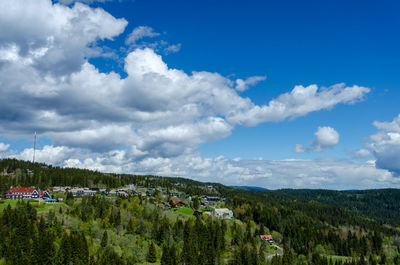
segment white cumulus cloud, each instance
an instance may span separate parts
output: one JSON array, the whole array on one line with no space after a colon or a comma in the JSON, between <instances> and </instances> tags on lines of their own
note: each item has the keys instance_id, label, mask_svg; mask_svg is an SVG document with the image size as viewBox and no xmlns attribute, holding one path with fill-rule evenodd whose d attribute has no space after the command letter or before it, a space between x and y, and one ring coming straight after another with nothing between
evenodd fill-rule
<instances>
[{"instance_id":1,"label":"white cumulus cloud","mask_svg":"<svg viewBox=\"0 0 400 265\"><path fill-rule=\"evenodd\" d=\"M241 91L241 92L246 90L250 87L248 86L252 86L258 83L258 82L266 80L266 76L253 76L244 80L242 79L237 79L236 82L236 90Z\"/></svg>"},{"instance_id":2,"label":"white cumulus cloud","mask_svg":"<svg viewBox=\"0 0 400 265\"><path fill-rule=\"evenodd\" d=\"M303 116L311 112L327 109L330 109L334 106L341 103L350 104L363 100L366 94L370 92L370 88L355 85L353 86L347 86L341 83L328 87L324 87L320 88L316 85L305 86L295 86L292 91L281 95L277 98L272 100L266 105L261 106L253 105L245 109L238 111L233 110L228 118L229 121L237 124L241 124L245 126L254 126L262 122L281 121L289 118L293 118Z\"/></svg>"},{"instance_id":3,"label":"white cumulus cloud","mask_svg":"<svg viewBox=\"0 0 400 265\"><path fill-rule=\"evenodd\" d=\"M315 137L315 138L312 143L308 146L304 146L301 144L296 144L295 149L294 147L294 152L299 153L303 153L311 151L322 152L325 148L329 148L334 146L338 144L339 142L339 134L334 128L327 126L320 126L316 132L314 133Z\"/></svg>"},{"instance_id":4,"label":"white cumulus cloud","mask_svg":"<svg viewBox=\"0 0 400 265\"><path fill-rule=\"evenodd\" d=\"M6 144L2 142L0 142L0 152L4 152L7 151L10 145L8 144Z\"/></svg>"},{"instance_id":5,"label":"white cumulus cloud","mask_svg":"<svg viewBox=\"0 0 400 265\"><path fill-rule=\"evenodd\" d=\"M97 2L102 3L114 1L115 0L58 0L57 2L61 3L65 5L69 5L76 2L79 2L87 4L91 4ZM118 0L121 1L123 0Z\"/></svg>"},{"instance_id":6,"label":"white cumulus cloud","mask_svg":"<svg viewBox=\"0 0 400 265\"><path fill-rule=\"evenodd\" d=\"M133 29L133 30L128 36L125 41L126 44L129 45L135 45L138 40L145 38L150 38L155 37L160 35L160 33L155 32L153 29L153 28L146 26L139 26Z\"/></svg>"},{"instance_id":7,"label":"white cumulus cloud","mask_svg":"<svg viewBox=\"0 0 400 265\"><path fill-rule=\"evenodd\" d=\"M94 9L77 2L72 8L58 4L54 4L49 0L16 0L14 1L0 1L0 54L8 54L8 58L2 57L7 61L18 63L20 67L30 65L35 74L50 73L58 76L78 71L84 62L85 55L91 54L89 45L95 46L98 40L110 39L121 34L128 23L123 19L117 19L101 9ZM22 71L15 64L15 71Z\"/></svg>"},{"instance_id":8,"label":"white cumulus cloud","mask_svg":"<svg viewBox=\"0 0 400 265\"><path fill-rule=\"evenodd\" d=\"M371 156L371 152L367 149L362 148L362 149L357 150L353 152L350 153L352 154L354 158L358 159L362 159L367 158Z\"/></svg>"},{"instance_id":9,"label":"white cumulus cloud","mask_svg":"<svg viewBox=\"0 0 400 265\"><path fill-rule=\"evenodd\" d=\"M179 42L178 44L174 44L170 45L165 48L164 49L164 53L167 54L175 53L179 52L181 48L181 44Z\"/></svg>"},{"instance_id":10,"label":"white cumulus cloud","mask_svg":"<svg viewBox=\"0 0 400 265\"><path fill-rule=\"evenodd\" d=\"M368 148L372 153L376 159L376 167L388 170L392 172L399 177L400 173L400 114L390 122L374 122L374 126L380 130L375 134L370 136L367 145Z\"/></svg>"}]
</instances>

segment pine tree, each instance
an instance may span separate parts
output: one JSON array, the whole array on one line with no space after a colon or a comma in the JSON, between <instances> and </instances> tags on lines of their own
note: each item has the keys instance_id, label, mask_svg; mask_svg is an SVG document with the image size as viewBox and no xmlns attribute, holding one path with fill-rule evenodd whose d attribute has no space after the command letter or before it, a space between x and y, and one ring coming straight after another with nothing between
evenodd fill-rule
<instances>
[{"instance_id":1,"label":"pine tree","mask_svg":"<svg viewBox=\"0 0 400 265\"><path fill-rule=\"evenodd\" d=\"M101 242L101 244L100 244L102 248L105 248L107 246L108 240L108 235L107 231L104 231L103 236Z\"/></svg>"},{"instance_id":2,"label":"pine tree","mask_svg":"<svg viewBox=\"0 0 400 265\"><path fill-rule=\"evenodd\" d=\"M162 250L161 265L171 265L170 255L168 246L164 243L163 246Z\"/></svg>"},{"instance_id":3,"label":"pine tree","mask_svg":"<svg viewBox=\"0 0 400 265\"><path fill-rule=\"evenodd\" d=\"M199 201L198 197L195 197L193 200L193 208L194 210L198 210L200 206L200 199Z\"/></svg>"},{"instance_id":4,"label":"pine tree","mask_svg":"<svg viewBox=\"0 0 400 265\"><path fill-rule=\"evenodd\" d=\"M154 242L152 242L149 246L147 258L147 261L151 263L155 263L157 261L156 252L156 248Z\"/></svg>"},{"instance_id":5,"label":"pine tree","mask_svg":"<svg viewBox=\"0 0 400 265\"><path fill-rule=\"evenodd\" d=\"M129 220L128 225L127 223L127 227L126 230L127 228L127 233L132 234L134 234L135 229L134 224L133 218L132 216Z\"/></svg>"}]
</instances>

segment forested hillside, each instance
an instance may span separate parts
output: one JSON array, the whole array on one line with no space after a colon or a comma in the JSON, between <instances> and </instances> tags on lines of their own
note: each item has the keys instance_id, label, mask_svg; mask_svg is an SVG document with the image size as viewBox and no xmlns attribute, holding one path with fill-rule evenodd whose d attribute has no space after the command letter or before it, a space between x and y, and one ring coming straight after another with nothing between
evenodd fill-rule
<instances>
[{"instance_id":1,"label":"forested hillside","mask_svg":"<svg viewBox=\"0 0 400 265\"><path fill-rule=\"evenodd\" d=\"M52 193L53 196L64 200L53 204L39 203L33 200L0 200L0 264L286 264L400 264L399 254L400 238L397 228L384 225L369 216L360 216L356 211L305 199L301 199L278 192L264 191L240 190L219 184L203 183L187 179L166 177L105 174L88 170L59 168L43 164L12 160L1 160L0 165L0 184L3 191L12 186L26 187L33 186L45 189L54 186L77 186L109 189L130 184L136 184L136 190L126 197L110 196L99 194L95 196L74 196L70 193ZM210 213L217 208L227 208L233 211L234 219L217 218ZM222 199L204 207L199 201L208 196ZM273 244L260 239L260 235L270 234L274 240ZM179 208L172 201L178 201L186 206ZM379 216L378 211L373 214Z\"/></svg>"},{"instance_id":2,"label":"forested hillside","mask_svg":"<svg viewBox=\"0 0 400 265\"><path fill-rule=\"evenodd\" d=\"M306 201L313 201L335 206L343 208L364 216L378 221L382 223L392 224L396 226L400 225L400 190L396 189L382 189L372 190L350 191L315 190L303 190L284 189L275 191L277 193L291 196L293 198L297 198Z\"/></svg>"}]
</instances>

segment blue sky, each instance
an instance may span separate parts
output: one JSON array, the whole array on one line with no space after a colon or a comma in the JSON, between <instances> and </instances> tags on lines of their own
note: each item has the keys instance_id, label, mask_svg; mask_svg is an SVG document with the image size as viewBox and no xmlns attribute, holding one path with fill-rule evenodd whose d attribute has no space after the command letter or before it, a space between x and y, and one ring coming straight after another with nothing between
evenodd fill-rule
<instances>
[{"instance_id":1,"label":"blue sky","mask_svg":"<svg viewBox=\"0 0 400 265\"><path fill-rule=\"evenodd\" d=\"M205 181L217 181L225 184L254 185L270 188L292 187L297 188L331 188L336 189L390 187L399 186L400 158L393 150L400 150L399 86L400 4L396 1L188 1L124 0L120 1L19 0L14 3L2 3L3 17L0 21L0 87L5 103L0 109L0 149L2 156L31 159L33 131L38 131L38 160L63 166L84 167L103 171L187 177ZM286 109L282 112L270 102L277 102ZM30 6L32 13L23 10L23 5Z\"/></svg>"},{"instance_id":2,"label":"blue sky","mask_svg":"<svg viewBox=\"0 0 400 265\"><path fill-rule=\"evenodd\" d=\"M313 158L321 156L312 153L297 155L291 153L294 145L299 141L305 143L312 141L312 134L319 125L328 125L338 129L343 136L339 146L322 154L322 156L348 157L348 152L362 147L364 138L374 133L375 129L372 124L374 120L391 120L400 112L396 103L400 98L399 84L400 38L398 33L400 22L398 15L400 8L398 1L350 1L196 1L137 1L109 2L97 4L116 16L125 18L133 23L127 27L128 31L138 25L148 25L160 32L165 32L165 39L183 44L180 52L163 57L170 67L182 69L189 73L194 70L216 72L225 76L234 75L241 78L254 75L266 75L268 79L242 94L251 98L255 103L262 104L298 85L316 84L324 86L340 83L364 85L372 89L365 102L350 106L337 106L334 110L313 113L306 117L281 123L263 124L253 128L238 127L233 132L232 136L217 142L201 146L200 151L207 156L216 156L223 155L231 158L240 157L250 159L261 157L267 159L284 159L289 157L304 158ZM294 139L293 130L297 134Z\"/></svg>"}]
</instances>

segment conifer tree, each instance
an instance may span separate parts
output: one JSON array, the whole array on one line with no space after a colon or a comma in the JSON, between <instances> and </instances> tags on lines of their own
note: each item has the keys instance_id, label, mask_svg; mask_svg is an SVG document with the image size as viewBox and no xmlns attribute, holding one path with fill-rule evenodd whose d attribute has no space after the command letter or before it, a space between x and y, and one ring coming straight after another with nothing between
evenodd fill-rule
<instances>
[{"instance_id":1,"label":"conifer tree","mask_svg":"<svg viewBox=\"0 0 400 265\"><path fill-rule=\"evenodd\" d=\"M168 246L164 242L162 250L161 265L171 265L170 255Z\"/></svg>"},{"instance_id":2,"label":"conifer tree","mask_svg":"<svg viewBox=\"0 0 400 265\"><path fill-rule=\"evenodd\" d=\"M101 239L101 244L100 244L102 248L105 248L107 246L108 240L108 234L106 230L105 230L103 234L102 241Z\"/></svg>"},{"instance_id":3,"label":"conifer tree","mask_svg":"<svg viewBox=\"0 0 400 265\"><path fill-rule=\"evenodd\" d=\"M157 261L156 252L156 248L154 242L152 242L149 246L147 257L147 261L151 263L155 263Z\"/></svg>"},{"instance_id":4,"label":"conifer tree","mask_svg":"<svg viewBox=\"0 0 400 265\"><path fill-rule=\"evenodd\" d=\"M198 210L200 206L200 201L198 197L195 197L193 200L193 208L194 210Z\"/></svg>"}]
</instances>

